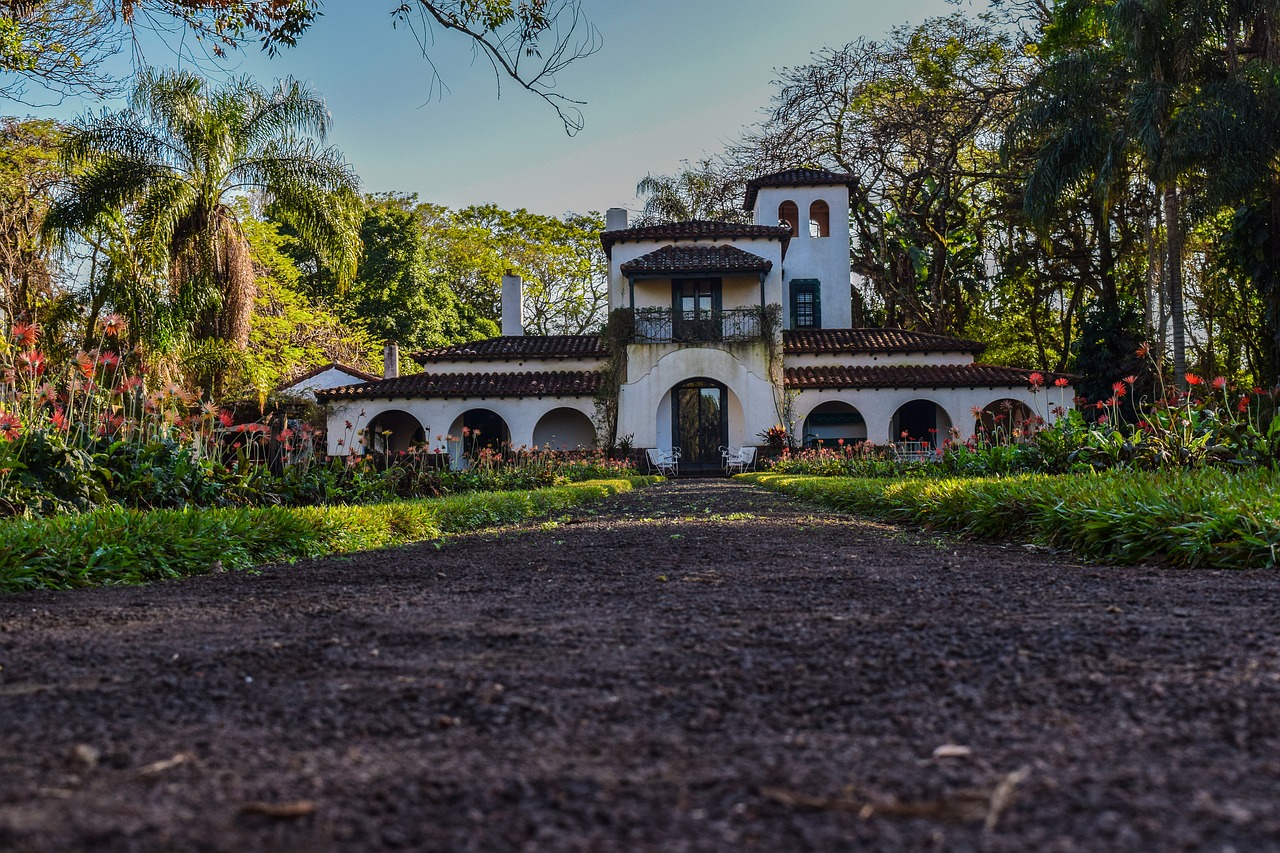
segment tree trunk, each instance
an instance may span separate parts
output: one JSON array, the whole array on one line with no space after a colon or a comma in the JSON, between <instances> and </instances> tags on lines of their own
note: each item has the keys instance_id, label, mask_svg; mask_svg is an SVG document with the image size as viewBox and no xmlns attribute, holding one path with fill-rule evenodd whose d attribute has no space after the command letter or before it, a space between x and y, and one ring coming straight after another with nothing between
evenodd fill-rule
<instances>
[{"instance_id":1,"label":"tree trunk","mask_svg":"<svg viewBox=\"0 0 1280 853\"><path fill-rule=\"evenodd\" d=\"M1185 329L1182 272L1182 233L1180 220L1180 207L1177 186L1172 184L1164 189L1164 208L1167 246L1168 294L1171 317L1174 381L1179 390L1186 390Z\"/></svg>"}]
</instances>

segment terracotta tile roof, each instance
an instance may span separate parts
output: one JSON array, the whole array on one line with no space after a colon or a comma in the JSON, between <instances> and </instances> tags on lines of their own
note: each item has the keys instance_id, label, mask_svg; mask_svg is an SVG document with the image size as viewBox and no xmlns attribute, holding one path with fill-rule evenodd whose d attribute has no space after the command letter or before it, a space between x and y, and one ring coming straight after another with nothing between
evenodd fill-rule
<instances>
[{"instance_id":1,"label":"terracotta tile roof","mask_svg":"<svg viewBox=\"0 0 1280 853\"><path fill-rule=\"evenodd\" d=\"M615 243L651 240L749 239L778 239L782 241L784 255L792 234L788 227L723 222L703 220L687 221L606 231L601 234L601 241L606 253L610 253Z\"/></svg>"},{"instance_id":2,"label":"terracotta tile roof","mask_svg":"<svg viewBox=\"0 0 1280 853\"><path fill-rule=\"evenodd\" d=\"M280 383L279 388L286 388L316 377L330 369L334 369L366 381L376 381L383 378L376 374L336 362L329 362L316 367L299 375L290 378Z\"/></svg>"},{"instance_id":3,"label":"terracotta tile roof","mask_svg":"<svg viewBox=\"0 0 1280 853\"><path fill-rule=\"evenodd\" d=\"M607 353L598 335L549 335L545 336L529 335L499 337L428 349L410 354L411 358L425 365L434 360L510 360L570 358L607 358Z\"/></svg>"},{"instance_id":4,"label":"terracotta tile roof","mask_svg":"<svg viewBox=\"0 0 1280 853\"><path fill-rule=\"evenodd\" d=\"M802 354L889 352L901 353L954 352L982 353L987 346L978 342L927 333L885 328L862 328L858 329L801 329L784 331L784 352L788 354Z\"/></svg>"},{"instance_id":5,"label":"terracotta tile roof","mask_svg":"<svg viewBox=\"0 0 1280 853\"><path fill-rule=\"evenodd\" d=\"M734 273L769 272L773 266L772 261L729 245L708 246L686 245L669 245L622 264L620 270L625 275L652 273L701 273L724 272Z\"/></svg>"},{"instance_id":6,"label":"terracotta tile roof","mask_svg":"<svg viewBox=\"0 0 1280 853\"><path fill-rule=\"evenodd\" d=\"M832 172L824 169L812 168L794 168L753 178L748 181L743 209L749 211L754 209L759 189L763 187L785 187L843 185L851 186L856 184L856 178L851 175Z\"/></svg>"},{"instance_id":7,"label":"terracotta tile roof","mask_svg":"<svg viewBox=\"0 0 1280 853\"><path fill-rule=\"evenodd\" d=\"M603 374L599 371L548 371L544 372L438 374L420 373L358 385L317 391L317 398L322 400L335 399L420 397L514 397L537 396L590 396L596 393Z\"/></svg>"},{"instance_id":8,"label":"terracotta tile roof","mask_svg":"<svg viewBox=\"0 0 1280 853\"><path fill-rule=\"evenodd\" d=\"M785 369L785 387L796 390L815 389L843 389L1025 387L1030 385L1030 370L977 363L960 365L883 366L831 366L792 368ZM1051 387L1056 378L1064 377L1071 381L1072 376L1041 371L1045 384Z\"/></svg>"}]
</instances>

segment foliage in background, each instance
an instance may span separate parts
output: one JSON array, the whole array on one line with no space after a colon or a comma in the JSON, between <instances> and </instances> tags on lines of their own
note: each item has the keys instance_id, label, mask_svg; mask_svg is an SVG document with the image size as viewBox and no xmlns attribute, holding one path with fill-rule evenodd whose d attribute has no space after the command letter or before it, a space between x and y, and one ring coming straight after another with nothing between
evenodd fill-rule
<instances>
[{"instance_id":1,"label":"foliage in background","mask_svg":"<svg viewBox=\"0 0 1280 853\"><path fill-rule=\"evenodd\" d=\"M429 261L435 273L450 284L461 301L472 307L479 316L497 322L501 317L501 277L510 271L524 278L524 321L526 334L582 334L595 330L604 322L607 305L607 263L599 238L604 222L598 213L570 214L557 218L521 210L508 211L491 204L453 210L435 205L423 205L419 209L432 253Z\"/></svg>"},{"instance_id":2,"label":"foliage in background","mask_svg":"<svg viewBox=\"0 0 1280 853\"><path fill-rule=\"evenodd\" d=\"M257 280L234 199L251 189L270 194L276 214L286 217L302 241L334 271L341 286L353 277L358 259L356 176L335 148L320 148L331 122L322 99L306 85L288 79L269 92L246 77L215 87L190 72L141 72L130 109L78 122L67 132L62 151L65 163L81 166L68 192L56 200L45 220L45 229L66 239L94 230L102 219L124 212L139 244L168 275L168 283L192 342L217 341L242 349L247 343ZM222 374L216 369L195 378L207 389L220 388Z\"/></svg>"}]
</instances>

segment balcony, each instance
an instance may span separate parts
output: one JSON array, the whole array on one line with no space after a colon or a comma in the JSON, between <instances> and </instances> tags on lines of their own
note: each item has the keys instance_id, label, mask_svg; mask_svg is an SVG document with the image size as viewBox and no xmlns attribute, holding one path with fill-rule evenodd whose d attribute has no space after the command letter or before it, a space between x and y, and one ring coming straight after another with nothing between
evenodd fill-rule
<instances>
[{"instance_id":1,"label":"balcony","mask_svg":"<svg viewBox=\"0 0 1280 853\"><path fill-rule=\"evenodd\" d=\"M639 308L633 310L633 333L631 339L633 343L718 343L764 341L766 325L764 321L767 309L759 307L700 312L694 317L687 317L668 308Z\"/></svg>"}]
</instances>

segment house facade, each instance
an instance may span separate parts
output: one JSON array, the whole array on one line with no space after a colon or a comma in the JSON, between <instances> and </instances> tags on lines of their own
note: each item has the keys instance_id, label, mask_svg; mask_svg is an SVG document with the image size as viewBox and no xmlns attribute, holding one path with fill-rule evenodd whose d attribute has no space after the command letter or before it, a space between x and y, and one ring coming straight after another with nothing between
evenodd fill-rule
<instances>
[{"instance_id":1,"label":"house facade","mask_svg":"<svg viewBox=\"0 0 1280 853\"><path fill-rule=\"evenodd\" d=\"M696 221L628 228L625 210L610 210L601 240L608 256L610 322L604 335L524 336L521 321L520 280L503 279L503 336L411 354L423 372L401 376L388 358L387 377L318 391L317 398L329 406L329 453L423 447L461 452L480 443L563 449L588 447L615 437L628 437L633 448L682 449L681 467L719 466L721 448L764 444L763 433L779 424L804 443L926 441L938 446L949 437L967 440L980 424L1039 416L1054 421L1056 406L1069 404L1074 392L1068 384L1052 387L1058 375L1044 375L1049 389L1032 387L1032 371L980 364L981 343L895 329L853 328L849 262L849 176L813 169L791 169L749 181L744 206L755 213L753 224Z\"/></svg>"}]
</instances>

